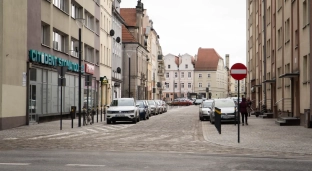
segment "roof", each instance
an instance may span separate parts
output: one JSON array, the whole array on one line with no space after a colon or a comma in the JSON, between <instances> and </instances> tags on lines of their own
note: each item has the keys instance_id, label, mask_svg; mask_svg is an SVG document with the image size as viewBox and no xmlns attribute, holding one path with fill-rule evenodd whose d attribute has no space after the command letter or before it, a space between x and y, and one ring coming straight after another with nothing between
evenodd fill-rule
<instances>
[{"instance_id":1,"label":"roof","mask_svg":"<svg viewBox=\"0 0 312 171\"><path fill-rule=\"evenodd\" d=\"M136 27L136 8L120 8L120 13L122 17L125 21L126 25L132 27Z\"/></svg>"},{"instance_id":2,"label":"roof","mask_svg":"<svg viewBox=\"0 0 312 171\"><path fill-rule=\"evenodd\" d=\"M130 42L138 42L136 39L125 26L126 25L122 25L122 41L123 43Z\"/></svg>"},{"instance_id":3,"label":"roof","mask_svg":"<svg viewBox=\"0 0 312 171\"><path fill-rule=\"evenodd\" d=\"M195 62L195 71L216 71L218 67L218 63L220 59L224 59L219 56L219 54L214 50L216 49L210 48L199 48L198 50L197 59Z\"/></svg>"},{"instance_id":4,"label":"roof","mask_svg":"<svg viewBox=\"0 0 312 171\"><path fill-rule=\"evenodd\" d=\"M175 62L177 65L178 67L181 63L182 62L180 57L176 56L175 57Z\"/></svg>"}]
</instances>

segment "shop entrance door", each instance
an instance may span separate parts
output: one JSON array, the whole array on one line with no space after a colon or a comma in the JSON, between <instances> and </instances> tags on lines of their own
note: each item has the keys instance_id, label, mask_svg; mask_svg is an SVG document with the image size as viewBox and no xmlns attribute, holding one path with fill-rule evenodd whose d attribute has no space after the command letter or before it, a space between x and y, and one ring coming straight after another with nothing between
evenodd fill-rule
<instances>
[{"instance_id":1,"label":"shop entrance door","mask_svg":"<svg viewBox=\"0 0 312 171\"><path fill-rule=\"evenodd\" d=\"M30 84L29 91L29 121L30 123L37 122L37 111L38 113L37 108L38 110L37 103L38 103L37 100L37 96L39 93L38 86L35 84Z\"/></svg>"}]
</instances>

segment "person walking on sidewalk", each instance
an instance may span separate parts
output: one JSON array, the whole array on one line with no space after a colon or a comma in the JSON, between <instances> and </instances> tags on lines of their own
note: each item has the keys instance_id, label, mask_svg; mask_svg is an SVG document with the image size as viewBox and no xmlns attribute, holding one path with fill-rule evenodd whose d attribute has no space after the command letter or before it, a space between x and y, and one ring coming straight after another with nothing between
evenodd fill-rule
<instances>
[{"instance_id":1,"label":"person walking on sidewalk","mask_svg":"<svg viewBox=\"0 0 312 171\"><path fill-rule=\"evenodd\" d=\"M246 101L246 98L242 98L242 101L239 105L239 107L242 119L242 126L244 126L244 120L246 124L247 126L248 124L247 120L248 116L248 112L247 111L248 105Z\"/></svg>"},{"instance_id":2,"label":"person walking on sidewalk","mask_svg":"<svg viewBox=\"0 0 312 171\"><path fill-rule=\"evenodd\" d=\"M252 109L251 107L252 103L249 97L247 99L247 106L248 104L247 108L247 112L249 117L250 117Z\"/></svg>"}]
</instances>

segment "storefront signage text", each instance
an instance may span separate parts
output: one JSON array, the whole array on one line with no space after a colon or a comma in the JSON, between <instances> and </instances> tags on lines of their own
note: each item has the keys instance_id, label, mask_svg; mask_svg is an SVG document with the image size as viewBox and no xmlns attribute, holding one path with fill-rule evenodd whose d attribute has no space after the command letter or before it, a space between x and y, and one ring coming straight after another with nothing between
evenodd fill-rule
<instances>
[{"instance_id":1,"label":"storefront signage text","mask_svg":"<svg viewBox=\"0 0 312 171\"><path fill-rule=\"evenodd\" d=\"M94 73L95 68L94 65L86 64L85 65L85 72L93 75Z\"/></svg>"},{"instance_id":2,"label":"storefront signage text","mask_svg":"<svg viewBox=\"0 0 312 171\"><path fill-rule=\"evenodd\" d=\"M29 53L29 59L31 62L35 62L47 65L54 66L67 66L69 71L79 72L79 64L72 62L68 60L64 59L48 54L34 50L30 50ZM84 73L84 67L82 64L81 68L81 72Z\"/></svg>"}]
</instances>

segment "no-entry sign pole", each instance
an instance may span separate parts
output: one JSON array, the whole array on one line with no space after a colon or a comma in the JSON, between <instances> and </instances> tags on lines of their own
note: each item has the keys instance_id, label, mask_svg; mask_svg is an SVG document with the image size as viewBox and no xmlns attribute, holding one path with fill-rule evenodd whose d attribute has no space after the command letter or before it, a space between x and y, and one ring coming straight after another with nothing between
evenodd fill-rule
<instances>
[{"instance_id":1,"label":"no-entry sign pole","mask_svg":"<svg viewBox=\"0 0 312 171\"><path fill-rule=\"evenodd\" d=\"M240 102L240 80L246 78L247 72L247 68L244 64L240 63L235 63L231 68L230 73L233 79L238 80L238 93L237 108L237 112L238 118L237 116L238 122L238 143L240 143Z\"/></svg>"}]
</instances>

